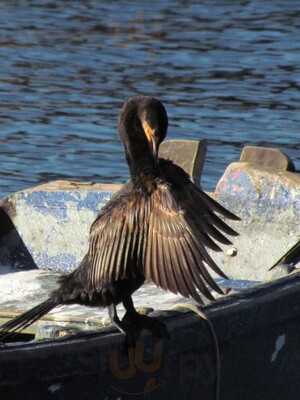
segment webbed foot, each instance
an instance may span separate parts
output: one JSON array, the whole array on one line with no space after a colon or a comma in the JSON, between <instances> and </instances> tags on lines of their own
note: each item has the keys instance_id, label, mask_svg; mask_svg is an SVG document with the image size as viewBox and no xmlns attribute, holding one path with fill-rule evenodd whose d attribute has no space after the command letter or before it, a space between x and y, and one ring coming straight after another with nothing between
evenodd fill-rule
<instances>
[{"instance_id":1,"label":"webbed foot","mask_svg":"<svg viewBox=\"0 0 300 400\"><path fill-rule=\"evenodd\" d=\"M154 317L150 317L146 315L139 314L138 312L127 311L122 321L133 329L137 340L143 330L147 330L151 332L154 337L160 339L164 339L162 338L169 339L170 337L168 331L164 323L160 321Z\"/></svg>"}]
</instances>

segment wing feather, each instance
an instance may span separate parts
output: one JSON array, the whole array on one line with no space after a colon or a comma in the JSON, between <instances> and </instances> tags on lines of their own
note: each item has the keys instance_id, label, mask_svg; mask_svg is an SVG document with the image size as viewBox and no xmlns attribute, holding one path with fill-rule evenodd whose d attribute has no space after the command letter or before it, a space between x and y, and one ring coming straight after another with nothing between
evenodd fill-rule
<instances>
[{"instance_id":1,"label":"wing feather","mask_svg":"<svg viewBox=\"0 0 300 400\"><path fill-rule=\"evenodd\" d=\"M102 286L104 282L111 282L124 279L133 278L138 274L143 274L146 279L151 280L156 284L164 289L190 297L201 303L201 295L211 300L215 299L209 289L223 293L207 269L209 268L222 277L226 277L207 251L207 247L216 251L222 251L217 242L227 245L231 243L225 235L238 235L235 231L215 213L237 221L238 218L203 192L192 183L180 169L172 164L164 163L165 169L152 187L151 191L135 190L133 184L125 186L103 209L91 228L88 257L88 276L91 287L96 289Z\"/></svg>"},{"instance_id":2,"label":"wing feather","mask_svg":"<svg viewBox=\"0 0 300 400\"><path fill-rule=\"evenodd\" d=\"M185 253L187 261L189 265L194 267L195 268L191 268L193 278L199 291L204 294L204 296L210 300L214 300L214 298L211 293L208 289L206 285L208 284L210 286L214 288L215 281L214 283L213 279L212 282L206 279L205 269L202 264L202 260L197 259L192 250L190 249L188 241L186 241L185 245L181 247L183 247L183 252ZM198 272L200 271L198 270L202 271L202 274ZM195 267L196 265L197 267L196 269Z\"/></svg>"},{"instance_id":3,"label":"wing feather","mask_svg":"<svg viewBox=\"0 0 300 400\"><path fill-rule=\"evenodd\" d=\"M200 189L197 187L195 187L195 191L197 191L198 195L204 203L208 209L210 209L219 213L225 217L232 220L239 221L240 221L240 218L225 208L215 200Z\"/></svg>"},{"instance_id":4,"label":"wing feather","mask_svg":"<svg viewBox=\"0 0 300 400\"><path fill-rule=\"evenodd\" d=\"M106 282L110 282L135 277L139 269L142 271L142 267L145 257L145 241L147 237L148 226L146 222L141 220L141 218L146 218L147 206L143 195L128 189L125 184L124 188L117 197L109 202L103 209L91 228L90 233L88 257L89 261L88 266L88 280L90 289L99 289Z\"/></svg>"},{"instance_id":5,"label":"wing feather","mask_svg":"<svg viewBox=\"0 0 300 400\"><path fill-rule=\"evenodd\" d=\"M200 294L211 300L215 299L208 288L213 289L222 294L224 293L209 273L207 268L210 268L219 275L226 278L226 276L209 255L206 248L210 248L216 251L222 251L215 240L226 245L232 243L223 233L230 233L235 234L237 233L218 217L214 212L220 212L224 215L233 217L232 213L224 211L223 207L207 196L199 196L199 189L195 190L191 182L185 182L181 190L174 191L171 185L163 182L152 195L149 223L149 232L144 269L146 279L150 279L159 286L175 293L180 293L186 297L191 297L201 302Z\"/></svg>"},{"instance_id":6,"label":"wing feather","mask_svg":"<svg viewBox=\"0 0 300 400\"><path fill-rule=\"evenodd\" d=\"M172 240L169 238L167 238L168 243L167 244L164 248L163 255L163 268L164 268L169 271L170 290L175 293L178 293L178 284L175 272L173 267L172 266L168 268L168 264L172 258L171 257L171 252Z\"/></svg>"},{"instance_id":7,"label":"wing feather","mask_svg":"<svg viewBox=\"0 0 300 400\"><path fill-rule=\"evenodd\" d=\"M167 289L170 285L168 277L166 273L167 269L164 263L165 256L163 255L164 251L164 243L161 239L158 233L155 236L157 252L156 257L156 261L155 266L160 274L162 283L162 288ZM156 220L157 226L157 231L159 232L164 228L162 227L163 221L161 220Z\"/></svg>"}]
</instances>

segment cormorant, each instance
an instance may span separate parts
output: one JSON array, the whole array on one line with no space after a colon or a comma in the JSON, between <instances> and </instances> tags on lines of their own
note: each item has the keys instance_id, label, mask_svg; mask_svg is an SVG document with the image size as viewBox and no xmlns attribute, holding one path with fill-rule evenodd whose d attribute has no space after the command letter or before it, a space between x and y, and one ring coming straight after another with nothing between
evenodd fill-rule
<instances>
[{"instance_id":1,"label":"cormorant","mask_svg":"<svg viewBox=\"0 0 300 400\"><path fill-rule=\"evenodd\" d=\"M140 314L135 310L131 296L146 280L150 280L163 289L189 297L203 305L201 295L210 300L214 300L209 287L222 294L222 291L208 272L207 266L224 278L226 277L207 252L206 248L222 251L215 241L225 244L232 244L224 234L237 235L217 214L233 220L240 220L196 186L182 169L171 161L158 158L158 150L167 133L168 119L166 111L162 103L155 98L143 96L138 96L128 99L120 113L118 129L124 147L131 178L112 198L102 209L90 228L89 249L78 268L69 274L60 278L58 288L51 294L49 299L3 325L0 330L0 340L13 333L24 329L55 307L62 304L80 304L101 307L108 307L112 322L123 332L129 335L144 328L148 328L158 334L162 333L162 324L152 318ZM126 313L124 319L120 320L115 309L118 303L123 303Z\"/></svg>"}]
</instances>

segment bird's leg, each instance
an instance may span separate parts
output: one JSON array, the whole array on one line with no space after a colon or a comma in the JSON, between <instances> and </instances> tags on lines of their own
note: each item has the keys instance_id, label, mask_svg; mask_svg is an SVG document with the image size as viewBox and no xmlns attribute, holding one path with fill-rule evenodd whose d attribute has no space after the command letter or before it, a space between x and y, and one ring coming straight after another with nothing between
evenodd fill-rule
<instances>
[{"instance_id":1,"label":"bird's leg","mask_svg":"<svg viewBox=\"0 0 300 400\"><path fill-rule=\"evenodd\" d=\"M134 307L134 304L130 295L123 300L123 304L125 308L126 313L122 321L130 324L135 330L137 337L143 329L150 330L154 337L163 338L161 337L170 338L166 328L165 324L160 321L156 318L145 315L139 314Z\"/></svg>"},{"instance_id":2,"label":"bird's leg","mask_svg":"<svg viewBox=\"0 0 300 400\"><path fill-rule=\"evenodd\" d=\"M120 332L125 334L126 333L124 330L122 323L117 314L116 305L114 304L110 304L112 305L108 306L108 310L109 316L111 320L111 323L120 330Z\"/></svg>"},{"instance_id":3,"label":"bird's leg","mask_svg":"<svg viewBox=\"0 0 300 400\"><path fill-rule=\"evenodd\" d=\"M113 325L122 333L125 334L126 338L126 343L128 347L135 347L135 345L137 337L134 327L130 326L132 325L126 321L122 320L122 322L119 318L117 314L116 306L115 304L111 304L108 308L109 316Z\"/></svg>"}]
</instances>

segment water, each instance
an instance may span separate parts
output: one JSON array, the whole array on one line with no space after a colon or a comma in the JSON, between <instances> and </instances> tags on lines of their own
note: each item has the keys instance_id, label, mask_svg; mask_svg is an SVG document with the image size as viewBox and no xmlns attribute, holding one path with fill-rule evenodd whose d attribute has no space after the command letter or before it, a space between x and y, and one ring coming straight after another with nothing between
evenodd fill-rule
<instances>
[{"instance_id":1,"label":"water","mask_svg":"<svg viewBox=\"0 0 300 400\"><path fill-rule=\"evenodd\" d=\"M170 118L169 138L208 138L209 148L203 179L205 189L212 189L228 163L239 158L240 151L245 144L251 144L280 147L290 155L300 171L300 2L293 0L242 1L232 0L183 1L103 1L89 0L81 1L3 0L0 5L0 196L37 183L59 178L120 182L127 180L128 173L116 129L118 111L123 101L129 96L136 94L155 95L165 103Z\"/></svg>"}]
</instances>

